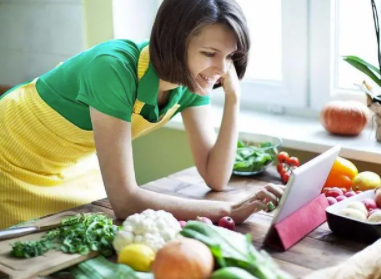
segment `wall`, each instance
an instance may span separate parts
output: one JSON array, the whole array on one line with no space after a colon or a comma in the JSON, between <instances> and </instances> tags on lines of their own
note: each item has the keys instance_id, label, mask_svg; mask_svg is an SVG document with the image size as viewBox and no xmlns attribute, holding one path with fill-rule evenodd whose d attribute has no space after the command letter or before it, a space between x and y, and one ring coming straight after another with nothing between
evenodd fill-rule
<instances>
[{"instance_id":1,"label":"wall","mask_svg":"<svg viewBox=\"0 0 381 279\"><path fill-rule=\"evenodd\" d=\"M65 60L83 49L83 25L82 4L82 0L19 0L15 1L7 0L0 0L0 85L8 85L12 86L40 75L54 67L61 61Z\"/></svg>"},{"instance_id":2,"label":"wall","mask_svg":"<svg viewBox=\"0 0 381 279\"><path fill-rule=\"evenodd\" d=\"M112 10L113 0L83 0L83 23L84 29L83 36L84 48L86 49L98 44L107 40L113 39L113 8Z\"/></svg>"},{"instance_id":3,"label":"wall","mask_svg":"<svg viewBox=\"0 0 381 279\"><path fill-rule=\"evenodd\" d=\"M136 176L137 181L139 185L152 181L189 167L193 166L193 160L188 146L185 132L172 129L162 128L151 133L143 137L136 139L133 143L134 160Z\"/></svg>"}]
</instances>

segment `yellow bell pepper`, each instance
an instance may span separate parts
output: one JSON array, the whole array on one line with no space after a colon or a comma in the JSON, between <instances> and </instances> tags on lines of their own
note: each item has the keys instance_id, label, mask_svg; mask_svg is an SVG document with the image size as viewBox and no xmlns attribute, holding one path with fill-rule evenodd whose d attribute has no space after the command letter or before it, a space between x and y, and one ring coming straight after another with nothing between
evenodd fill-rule
<instances>
[{"instance_id":1,"label":"yellow bell pepper","mask_svg":"<svg viewBox=\"0 0 381 279\"><path fill-rule=\"evenodd\" d=\"M358 174L358 170L356 166L350 161L341 157L338 156L333 165L329 175L324 186L325 187L329 187L327 188L334 187L345 188L346 190L350 190L352 186L352 181L354 177Z\"/></svg>"}]
</instances>

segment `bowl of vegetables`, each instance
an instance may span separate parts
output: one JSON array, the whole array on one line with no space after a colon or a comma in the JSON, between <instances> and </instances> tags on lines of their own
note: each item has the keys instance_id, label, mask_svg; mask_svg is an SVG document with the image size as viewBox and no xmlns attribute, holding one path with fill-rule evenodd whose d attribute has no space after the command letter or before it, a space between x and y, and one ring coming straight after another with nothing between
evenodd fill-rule
<instances>
[{"instance_id":1,"label":"bowl of vegetables","mask_svg":"<svg viewBox=\"0 0 381 279\"><path fill-rule=\"evenodd\" d=\"M233 168L233 175L249 176L258 174L264 172L267 168L273 164L276 159L277 153L278 155L278 150L281 146L282 142L281 138L273 136L256 134L250 141L240 140L237 143L237 149L235 157L235 162Z\"/></svg>"}]
</instances>

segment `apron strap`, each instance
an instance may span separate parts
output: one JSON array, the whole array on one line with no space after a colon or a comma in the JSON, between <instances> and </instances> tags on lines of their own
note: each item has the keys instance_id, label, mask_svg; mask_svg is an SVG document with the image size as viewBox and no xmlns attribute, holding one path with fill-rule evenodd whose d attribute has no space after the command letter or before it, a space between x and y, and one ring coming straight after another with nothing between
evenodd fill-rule
<instances>
[{"instance_id":1,"label":"apron strap","mask_svg":"<svg viewBox=\"0 0 381 279\"><path fill-rule=\"evenodd\" d=\"M140 82L140 80L144 75L148 69L149 65L150 58L149 55L149 49L148 44L147 46L143 48L140 54L138 62L138 70L137 68L138 75L138 79ZM145 104L145 103L137 99L136 98L133 108L133 113L138 114L140 114L141 111Z\"/></svg>"},{"instance_id":2,"label":"apron strap","mask_svg":"<svg viewBox=\"0 0 381 279\"><path fill-rule=\"evenodd\" d=\"M148 69L150 60L149 53L149 49L148 44L147 46L143 48L140 54L138 62L138 80L140 80L146 72Z\"/></svg>"}]
</instances>

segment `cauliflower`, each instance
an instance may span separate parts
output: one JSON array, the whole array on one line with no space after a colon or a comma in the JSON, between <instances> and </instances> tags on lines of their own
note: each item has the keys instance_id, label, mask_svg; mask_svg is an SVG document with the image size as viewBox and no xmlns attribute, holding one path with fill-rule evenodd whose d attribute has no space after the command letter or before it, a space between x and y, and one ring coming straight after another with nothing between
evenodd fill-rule
<instances>
[{"instance_id":1,"label":"cauliflower","mask_svg":"<svg viewBox=\"0 0 381 279\"><path fill-rule=\"evenodd\" d=\"M144 244L152 248L156 252L167 242L173 239L180 237L180 233L181 227L179 223L172 214L162 210L156 211L148 209L139 214L134 214L128 217L123 223L121 228L116 235L113 242L113 246L117 252L119 254L122 249L129 244L138 243Z\"/></svg>"}]
</instances>

